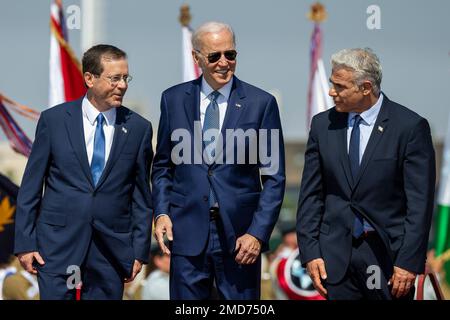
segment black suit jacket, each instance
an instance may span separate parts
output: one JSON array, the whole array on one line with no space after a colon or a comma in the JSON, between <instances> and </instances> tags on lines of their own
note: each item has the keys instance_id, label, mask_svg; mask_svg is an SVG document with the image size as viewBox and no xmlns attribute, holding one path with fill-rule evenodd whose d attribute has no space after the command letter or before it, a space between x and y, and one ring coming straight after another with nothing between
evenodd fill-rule
<instances>
[{"instance_id":1,"label":"black suit jacket","mask_svg":"<svg viewBox=\"0 0 450 320\"><path fill-rule=\"evenodd\" d=\"M358 212L372 224L380 236L394 265L416 273L423 273L425 263L428 237L432 215L435 184L435 157L429 125L427 120L384 96L382 105L362 159L358 175L353 181L347 150L347 125L348 113L339 113L334 108L319 114L313 118L305 156L305 162L298 205L297 220L297 230L301 261L304 264L319 257L324 259L328 277L327 282L336 283L345 275L350 259L352 244L352 231L354 220L354 211Z\"/></svg>"}]
</instances>

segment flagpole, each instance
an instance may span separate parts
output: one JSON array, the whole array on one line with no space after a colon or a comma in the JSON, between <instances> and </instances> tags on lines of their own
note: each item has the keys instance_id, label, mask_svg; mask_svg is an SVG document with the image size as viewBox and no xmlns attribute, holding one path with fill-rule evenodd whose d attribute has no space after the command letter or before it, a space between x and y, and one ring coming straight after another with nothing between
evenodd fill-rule
<instances>
[{"instance_id":1,"label":"flagpole","mask_svg":"<svg viewBox=\"0 0 450 320\"><path fill-rule=\"evenodd\" d=\"M311 6L311 10L308 14L308 19L314 22L314 29L311 37L310 58L310 71L308 92L307 99L307 129L309 130L311 122L313 116L330 108L333 106L332 99L328 96L329 88L328 81L322 59L322 32L319 24L326 20L327 14L324 6L321 3L317 2Z\"/></svg>"},{"instance_id":2,"label":"flagpole","mask_svg":"<svg viewBox=\"0 0 450 320\"><path fill-rule=\"evenodd\" d=\"M82 53L86 51L92 46L106 41L105 37L106 33L106 20L105 18L107 10L106 4L104 0L82 0L81 4L82 14L81 44Z\"/></svg>"},{"instance_id":3,"label":"flagpole","mask_svg":"<svg viewBox=\"0 0 450 320\"><path fill-rule=\"evenodd\" d=\"M190 26L191 18L190 9L189 5L185 4L180 7L180 12L179 21L182 27L182 53L183 75L183 82L191 81L199 77L201 73L200 69L195 63L192 56L192 44L191 40L192 36L192 30Z\"/></svg>"}]
</instances>

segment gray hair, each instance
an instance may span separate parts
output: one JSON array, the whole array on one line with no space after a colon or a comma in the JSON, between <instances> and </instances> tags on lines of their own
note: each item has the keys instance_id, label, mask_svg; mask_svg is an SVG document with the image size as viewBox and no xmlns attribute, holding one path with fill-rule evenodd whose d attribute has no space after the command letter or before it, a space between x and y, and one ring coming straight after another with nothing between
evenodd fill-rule
<instances>
[{"instance_id":1,"label":"gray hair","mask_svg":"<svg viewBox=\"0 0 450 320\"><path fill-rule=\"evenodd\" d=\"M195 31L192 36L192 46L194 50L200 50L202 46L202 41L201 39L204 34L211 33L218 33L224 30L227 30L232 36L233 43L234 47L236 45L234 32L231 27L227 24L221 22L211 21L203 24L195 30Z\"/></svg>"},{"instance_id":2,"label":"gray hair","mask_svg":"<svg viewBox=\"0 0 450 320\"><path fill-rule=\"evenodd\" d=\"M365 81L370 81L372 85L374 95L378 96L380 92L380 88L382 77L382 70L379 58L377 56L371 48L354 48L350 49L344 49L332 55L331 62L333 71L341 69L351 69L354 74L354 81L359 86Z\"/></svg>"}]
</instances>

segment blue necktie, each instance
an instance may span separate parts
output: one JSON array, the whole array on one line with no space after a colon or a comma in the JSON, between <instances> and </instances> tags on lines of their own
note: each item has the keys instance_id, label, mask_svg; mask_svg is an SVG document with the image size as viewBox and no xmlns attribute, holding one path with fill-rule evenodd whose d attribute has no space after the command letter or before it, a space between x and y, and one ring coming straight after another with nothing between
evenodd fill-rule
<instances>
[{"instance_id":1,"label":"blue necktie","mask_svg":"<svg viewBox=\"0 0 450 320\"><path fill-rule=\"evenodd\" d=\"M356 115L354 118L354 122L353 127L351 134L349 148L349 157L351 170L354 183L356 180L360 165L360 130L359 126L362 119L360 115ZM364 231L364 222L362 216L358 213L354 211L355 217L354 221L353 236L358 239L363 233Z\"/></svg>"},{"instance_id":2,"label":"blue necktie","mask_svg":"<svg viewBox=\"0 0 450 320\"><path fill-rule=\"evenodd\" d=\"M98 181L99 180L105 165L105 137L103 129L104 116L100 113L97 117L97 122L95 134L94 139L94 144L93 155L91 163L91 171L93 179L95 185L97 185Z\"/></svg>"},{"instance_id":3,"label":"blue necktie","mask_svg":"<svg viewBox=\"0 0 450 320\"><path fill-rule=\"evenodd\" d=\"M203 127L203 134L210 129L215 129L219 130L219 123L220 119L219 114L219 109L218 105L216 101L220 94L218 91L213 91L210 95L210 102L206 109ZM208 154L209 159L211 164L215 156L215 150L216 141L211 139L213 141L204 141L204 148L210 146L211 150L210 154ZM213 189L209 185L209 203L210 207L214 207L217 201Z\"/></svg>"}]
</instances>

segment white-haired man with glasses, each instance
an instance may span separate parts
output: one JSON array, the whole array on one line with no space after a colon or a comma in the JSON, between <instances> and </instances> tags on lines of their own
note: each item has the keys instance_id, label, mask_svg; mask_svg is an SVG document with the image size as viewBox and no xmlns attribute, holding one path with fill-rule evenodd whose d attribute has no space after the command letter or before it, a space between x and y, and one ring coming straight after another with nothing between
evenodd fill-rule
<instances>
[{"instance_id":1,"label":"white-haired man with glasses","mask_svg":"<svg viewBox=\"0 0 450 320\"><path fill-rule=\"evenodd\" d=\"M81 299L122 299L124 283L134 279L148 259L150 243L152 204L149 182L150 167L153 155L151 146L152 130L151 123L122 105L122 101L132 77L128 73L127 54L120 49L110 45L96 45L85 52L82 60L84 79L87 90L86 95L77 100L59 105L42 112L37 127L35 139L18 195L15 228L15 251L23 267L29 272L37 274L41 299L76 299L76 288L80 289Z\"/></svg>"}]
</instances>

